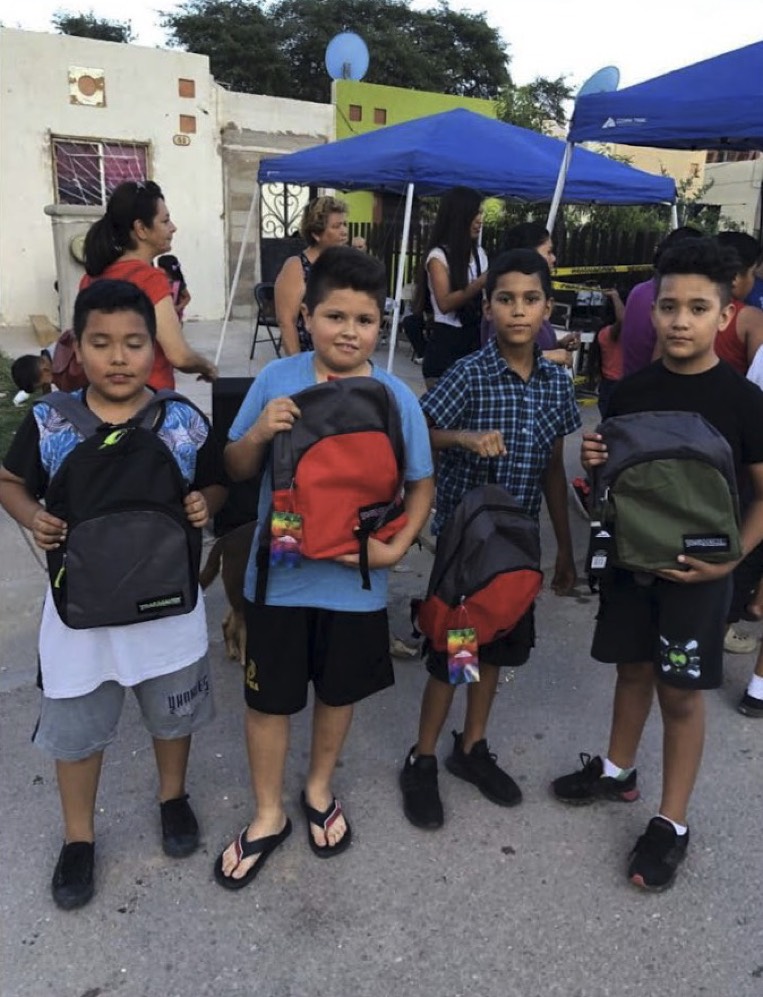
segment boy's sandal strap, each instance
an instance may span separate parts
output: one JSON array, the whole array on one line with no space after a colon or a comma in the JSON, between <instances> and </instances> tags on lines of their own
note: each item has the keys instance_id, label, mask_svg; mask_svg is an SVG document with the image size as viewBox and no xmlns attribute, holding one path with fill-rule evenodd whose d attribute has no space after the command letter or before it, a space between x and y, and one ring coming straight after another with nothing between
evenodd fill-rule
<instances>
[{"instance_id":1,"label":"boy's sandal strap","mask_svg":"<svg viewBox=\"0 0 763 997\"><path fill-rule=\"evenodd\" d=\"M250 841L245 837L249 826L245 826L234 843L236 850L237 866L244 859L255 855L259 855L270 850L280 843L285 837L284 833L285 829L276 834L266 836Z\"/></svg>"},{"instance_id":2,"label":"boy's sandal strap","mask_svg":"<svg viewBox=\"0 0 763 997\"><path fill-rule=\"evenodd\" d=\"M343 813L341 803L334 797L331 803L325 811L319 811L312 807L307 802L306 797L303 793L303 809L310 823L322 828L323 832L327 832L336 821Z\"/></svg>"}]
</instances>

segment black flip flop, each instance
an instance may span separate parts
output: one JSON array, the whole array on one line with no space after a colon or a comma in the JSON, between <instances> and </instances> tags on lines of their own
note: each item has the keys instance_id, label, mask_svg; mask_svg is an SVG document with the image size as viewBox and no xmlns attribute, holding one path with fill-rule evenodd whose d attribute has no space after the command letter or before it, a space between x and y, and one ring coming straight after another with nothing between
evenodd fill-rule
<instances>
[{"instance_id":1,"label":"black flip flop","mask_svg":"<svg viewBox=\"0 0 763 997\"><path fill-rule=\"evenodd\" d=\"M237 853L237 866L243 859L257 855L261 856L243 877L237 878L225 875L222 870L224 852L219 855L214 865L214 878L224 888L232 891L239 890L250 884L258 874L270 854L289 837L292 830L291 821L287 818L284 827L281 832L250 841L246 839L247 826L243 828L235 842Z\"/></svg>"},{"instance_id":2,"label":"black flip flop","mask_svg":"<svg viewBox=\"0 0 763 997\"><path fill-rule=\"evenodd\" d=\"M352 839L352 833L350 825L345 815L346 832L338 843L333 846L320 846L315 841L309 825L313 824L327 832L339 816L344 816L341 804L335 797L328 808L322 812L316 810L307 803L305 792L303 791L300 798L301 806L307 821L308 843L314 854L321 858L329 858L340 854L348 848Z\"/></svg>"}]
</instances>

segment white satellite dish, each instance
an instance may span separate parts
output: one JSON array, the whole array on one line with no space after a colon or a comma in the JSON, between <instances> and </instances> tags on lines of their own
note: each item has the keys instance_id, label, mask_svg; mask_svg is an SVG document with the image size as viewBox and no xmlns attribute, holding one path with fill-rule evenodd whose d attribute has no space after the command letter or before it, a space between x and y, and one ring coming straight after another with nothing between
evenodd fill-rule
<instances>
[{"instance_id":1,"label":"white satellite dish","mask_svg":"<svg viewBox=\"0 0 763 997\"><path fill-rule=\"evenodd\" d=\"M618 68L614 66L605 66L597 71L586 80L580 88L575 98L597 93L602 93L616 91L619 85L620 77L620 72Z\"/></svg>"},{"instance_id":2,"label":"white satellite dish","mask_svg":"<svg viewBox=\"0 0 763 997\"><path fill-rule=\"evenodd\" d=\"M352 32L343 32L334 36L327 45L325 56L325 63L328 73L332 79L344 79L361 80L366 74L369 64L369 53L365 42L360 36Z\"/></svg>"}]
</instances>

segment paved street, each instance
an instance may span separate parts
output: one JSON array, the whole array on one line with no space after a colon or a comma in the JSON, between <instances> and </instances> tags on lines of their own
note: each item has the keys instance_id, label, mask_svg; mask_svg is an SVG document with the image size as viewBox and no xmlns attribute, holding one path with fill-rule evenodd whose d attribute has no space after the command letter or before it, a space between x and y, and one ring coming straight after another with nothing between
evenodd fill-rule
<instances>
[{"instance_id":1,"label":"paved street","mask_svg":"<svg viewBox=\"0 0 763 997\"><path fill-rule=\"evenodd\" d=\"M35 632L45 580L42 569L15 524L0 514L0 845L2 849L0 991L2 997L322 997L656 997L763 997L763 860L761 856L763 722L742 718L734 709L753 664L753 656L728 656L724 687L707 695L708 731L705 759L691 810L692 845L674 888L661 896L643 895L624 879L626 856L659 802L660 723L651 717L639 761L640 802L567 809L549 798L549 780L578 765L578 752L604 753L614 672L588 657L596 601L582 583L574 597L559 599L545 590L538 604L538 642L530 662L500 687L490 729L491 748L524 789L525 800L518 809L503 810L440 769L447 826L435 833L416 830L403 818L396 776L415 734L424 667L418 660L396 662L396 686L359 706L334 787L353 824L354 846L334 862L316 860L309 849L298 802L307 767L308 714L296 718L285 790L295 832L251 887L232 895L218 888L211 876L214 858L251 816L243 736L240 668L225 658L219 623L225 610L219 581L206 598L217 699L217 718L194 742L188 790L203 828L203 847L186 861L166 858L161 851L152 752L133 700L128 700L117 742L107 754L98 803L96 897L85 909L65 914L54 907L48 886L61 841L59 808L52 763L29 743L36 717ZM413 550L393 576L392 619L394 632L408 638L407 600L425 589L431 555ZM229 330L221 368L225 375L247 374L248 325L239 321ZM216 323L187 325L193 344L213 357L217 343ZM178 385L209 411L209 388L181 375ZM571 509L578 565L586 552L586 523ZM395 365L412 385L420 386L420 371L400 348ZM35 347L18 332L3 339L4 348L20 353ZM554 553L548 522L544 522L545 566L549 575ZM568 445L569 474L577 473L576 440ZM460 729L462 704L457 697L451 725ZM271 357L270 347L259 344L257 366ZM595 408L583 409L586 424L595 421ZM450 750L450 734L441 741L441 758Z\"/></svg>"}]
</instances>

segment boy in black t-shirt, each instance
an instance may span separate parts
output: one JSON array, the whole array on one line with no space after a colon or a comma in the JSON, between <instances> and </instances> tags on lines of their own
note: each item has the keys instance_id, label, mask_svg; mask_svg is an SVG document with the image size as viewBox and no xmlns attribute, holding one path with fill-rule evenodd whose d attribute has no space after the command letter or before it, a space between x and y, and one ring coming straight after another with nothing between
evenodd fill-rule
<instances>
[{"instance_id":1,"label":"boy in black t-shirt","mask_svg":"<svg viewBox=\"0 0 763 997\"><path fill-rule=\"evenodd\" d=\"M579 805L603 798L629 802L638 798L635 756L656 688L664 726L662 795L659 811L636 844L629 858L628 877L634 885L657 892L670 886L690 840L686 812L700 764L704 738L704 705L702 691L720 686L726 613L731 595L732 563L713 565L681 553L676 567L646 579L619 568L601 587L601 604L593 640L592 657L618 666L607 758L582 755L583 769L555 780L551 791L562 802ZM763 539L763 393L718 359L714 352L715 335L732 317L730 287L735 271L735 258L711 239L685 241L663 255L659 263L653 317L663 355L660 360L620 383L612 395L608 417L651 410L698 412L724 435L732 449L738 474L743 466L750 480L754 496L744 518L741 535L744 554ZM607 461L607 451L600 434L584 434L581 452L583 466L588 470ZM687 656L670 652L691 649L691 670L679 667Z\"/></svg>"}]
</instances>

